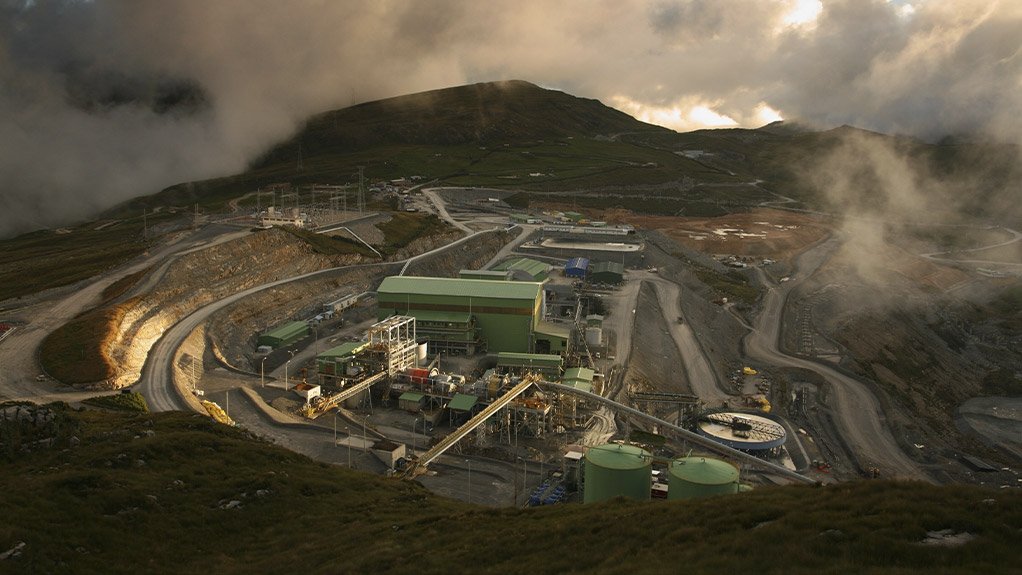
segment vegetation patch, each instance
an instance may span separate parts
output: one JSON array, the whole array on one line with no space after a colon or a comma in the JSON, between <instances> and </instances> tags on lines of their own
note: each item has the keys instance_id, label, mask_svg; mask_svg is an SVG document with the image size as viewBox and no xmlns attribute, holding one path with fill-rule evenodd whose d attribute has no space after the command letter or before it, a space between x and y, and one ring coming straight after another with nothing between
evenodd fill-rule
<instances>
[{"instance_id":1,"label":"vegetation patch","mask_svg":"<svg viewBox=\"0 0 1022 575\"><path fill-rule=\"evenodd\" d=\"M78 384L99 382L115 376L117 371L106 355L105 351L113 334L131 305L130 301L119 305L102 307L91 310L73 319L50 334L44 339L40 347L40 361L44 369L49 375L66 384Z\"/></svg>"},{"instance_id":2,"label":"vegetation patch","mask_svg":"<svg viewBox=\"0 0 1022 575\"><path fill-rule=\"evenodd\" d=\"M745 275L733 269L722 273L687 259L688 268L696 275L698 279L723 297L727 298L731 301L747 304L753 304L760 295L760 290L753 285Z\"/></svg>"},{"instance_id":3,"label":"vegetation patch","mask_svg":"<svg viewBox=\"0 0 1022 575\"><path fill-rule=\"evenodd\" d=\"M123 295L138 283L140 279L146 276L152 269L151 267L125 276L116 281L103 290L101 297L103 302L107 302L117 298Z\"/></svg>"},{"instance_id":4,"label":"vegetation patch","mask_svg":"<svg viewBox=\"0 0 1022 575\"><path fill-rule=\"evenodd\" d=\"M41 230L0 241L0 300L32 294L47 289L71 284L95 276L145 252L151 243L145 237L142 218L138 217L110 227L96 226L94 222L60 230ZM148 216L147 226L167 223L178 216L161 214Z\"/></svg>"},{"instance_id":5,"label":"vegetation patch","mask_svg":"<svg viewBox=\"0 0 1022 575\"><path fill-rule=\"evenodd\" d=\"M517 192L503 199L503 201L510 206L521 209L527 209L530 204L530 194L523 192Z\"/></svg>"},{"instance_id":6,"label":"vegetation patch","mask_svg":"<svg viewBox=\"0 0 1022 575\"><path fill-rule=\"evenodd\" d=\"M50 426L26 436L0 476L1 550L25 541L21 555L0 567L20 572L133 573L143 564L149 572L190 573L205 571L236 573L299 571L305 573L451 573L452 566L481 565L486 573L665 573L684 565L692 573L1005 573L1017 571L1017 534L1022 525L1022 493L1016 490L890 482L860 482L821 487L765 487L749 493L690 501L637 502L620 499L589 505L558 505L527 509L487 509L435 496L418 485L322 464L257 439L241 429L215 424L208 417L184 413L142 414L61 409L61 429L75 431L74 443ZM924 545L929 533L943 530L972 535L972 540L961 546ZM344 532L343 552L315 534ZM73 520L78 527L55 535L52 527Z\"/></svg>"},{"instance_id":7,"label":"vegetation patch","mask_svg":"<svg viewBox=\"0 0 1022 575\"><path fill-rule=\"evenodd\" d=\"M441 234L449 230L449 226L434 214L429 214L402 212L395 212L389 221L376 223L376 227L383 232L385 237L384 245L380 246L380 251L389 255L406 246L416 239Z\"/></svg>"},{"instance_id":8,"label":"vegetation patch","mask_svg":"<svg viewBox=\"0 0 1022 575\"><path fill-rule=\"evenodd\" d=\"M128 393L120 393L112 395L99 396L86 399L81 403L96 407L123 411L143 413L149 413L148 405L144 397L140 393L134 392Z\"/></svg>"},{"instance_id":9,"label":"vegetation patch","mask_svg":"<svg viewBox=\"0 0 1022 575\"><path fill-rule=\"evenodd\" d=\"M342 237L319 234L292 226L281 226L282 229L304 241L317 253L325 255L350 255L355 254L374 259L378 258L377 254L361 243Z\"/></svg>"}]
</instances>

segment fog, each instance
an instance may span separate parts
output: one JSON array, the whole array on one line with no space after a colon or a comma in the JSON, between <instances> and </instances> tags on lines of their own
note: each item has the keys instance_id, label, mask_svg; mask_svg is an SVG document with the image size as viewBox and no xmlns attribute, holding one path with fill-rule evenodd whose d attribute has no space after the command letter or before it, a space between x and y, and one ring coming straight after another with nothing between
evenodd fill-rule
<instances>
[{"instance_id":1,"label":"fog","mask_svg":"<svg viewBox=\"0 0 1022 575\"><path fill-rule=\"evenodd\" d=\"M757 126L782 116L826 126L844 124L931 139L950 133L982 133L1016 141L1022 133L1022 3L1007 1L875 1L733 0L511 2L419 1L313 1L219 0L215 2L134 0L129 2L0 0L0 236L84 217L122 201L180 182L234 173L275 141L288 136L309 114L379 98L479 81L522 79L607 103L643 119L681 130L713 126Z\"/></svg>"}]
</instances>

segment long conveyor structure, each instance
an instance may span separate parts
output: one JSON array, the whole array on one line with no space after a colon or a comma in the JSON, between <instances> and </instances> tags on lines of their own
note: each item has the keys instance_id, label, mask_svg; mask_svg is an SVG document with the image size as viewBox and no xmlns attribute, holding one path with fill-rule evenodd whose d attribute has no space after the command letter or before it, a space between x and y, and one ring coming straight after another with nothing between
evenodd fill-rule
<instances>
[{"instance_id":1,"label":"long conveyor structure","mask_svg":"<svg viewBox=\"0 0 1022 575\"><path fill-rule=\"evenodd\" d=\"M405 473L405 477L413 477L421 472L433 461L457 443L493 415L523 393L530 387L541 380L538 375L529 373L517 384L504 394L494 400L491 404L474 416L467 422L435 445L415 461L411 463Z\"/></svg>"}]
</instances>

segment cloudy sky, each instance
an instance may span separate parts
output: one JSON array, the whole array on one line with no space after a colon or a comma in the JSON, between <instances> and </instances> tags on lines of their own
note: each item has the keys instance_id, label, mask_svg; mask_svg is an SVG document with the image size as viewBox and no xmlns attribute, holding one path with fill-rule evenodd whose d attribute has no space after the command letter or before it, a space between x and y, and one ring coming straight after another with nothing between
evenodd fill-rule
<instances>
[{"instance_id":1,"label":"cloudy sky","mask_svg":"<svg viewBox=\"0 0 1022 575\"><path fill-rule=\"evenodd\" d=\"M235 172L272 142L286 136L309 114L387 96L481 81L517 78L599 100L642 119L682 131L704 127L758 126L783 117L829 126L847 123L870 129L934 138L949 133L982 131L1018 142L1022 127L1022 2L1011 0L597 0L482 2L471 0L158 0L90 1L0 0L0 235L55 224L182 181Z\"/></svg>"}]
</instances>

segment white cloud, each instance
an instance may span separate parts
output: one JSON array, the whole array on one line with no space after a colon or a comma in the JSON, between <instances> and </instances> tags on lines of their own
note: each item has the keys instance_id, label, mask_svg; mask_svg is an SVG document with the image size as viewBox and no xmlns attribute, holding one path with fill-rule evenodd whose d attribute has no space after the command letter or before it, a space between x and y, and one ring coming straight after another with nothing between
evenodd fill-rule
<instances>
[{"instance_id":1,"label":"white cloud","mask_svg":"<svg viewBox=\"0 0 1022 575\"><path fill-rule=\"evenodd\" d=\"M131 2L43 2L0 10L0 182L0 236L12 228L29 208L62 219L183 181L230 173L295 128L307 115L363 101L463 83L517 78L603 101L643 119L682 131L711 126L759 126L781 116L826 125L848 124L927 137L986 129L1008 138L1022 139L1021 2L1010 0L826 0L520 0L513 2L469 2L461 0L347 0L343 2L252 0L135 0ZM195 116L160 116L140 105L113 111L87 111L69 105L68 86L99 86L119 77L144 93L154 78L182 78L197 83L208 97L209 109Z\"/></svg>"}]
</instances>

